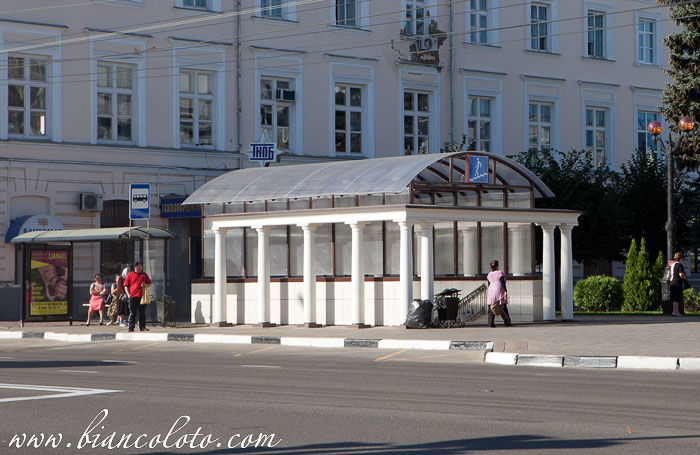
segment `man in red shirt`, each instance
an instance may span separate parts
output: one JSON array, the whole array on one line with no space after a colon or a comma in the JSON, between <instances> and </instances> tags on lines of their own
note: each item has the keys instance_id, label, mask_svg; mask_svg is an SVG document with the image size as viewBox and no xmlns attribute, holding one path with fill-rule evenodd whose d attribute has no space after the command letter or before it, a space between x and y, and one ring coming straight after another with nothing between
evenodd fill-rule
<instances>
[{"instance_id":1,"label":"man in red shirt","mask_svg":"<svg viewBox=\"0 0 700 455\"><path fill-rule=\"evenodd\" d=\"M134 263L134 270L128 274L124 282L125 291L129 297L129 306L130 310L128 332L134 332L136 315L138 314L140 331L149 331L146 327L145 305L141 305L141 300L143 293L143 289L151 285L151 280L147 274L143 270L143 266L141 262Z\"/></svg>"}]
</instances>

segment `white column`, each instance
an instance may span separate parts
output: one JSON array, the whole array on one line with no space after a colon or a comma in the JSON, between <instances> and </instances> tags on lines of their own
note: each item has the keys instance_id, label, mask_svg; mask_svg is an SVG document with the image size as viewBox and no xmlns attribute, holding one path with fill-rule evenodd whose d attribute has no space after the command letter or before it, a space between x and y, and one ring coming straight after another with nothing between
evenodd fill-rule
<instances>
[{"instance_id":1,"label":"white column","mask_svg":"<svg viewBox=\"0 0 700 455\"><path fill-rule=\"evenodd\" d=\"M351 325L361 325L361 309L364 304L364 258L363 235L363 229L366 223L358 223L349 223L351 228L352 236L352 288Z\"/></svg>"},{"instance_id":2,"label":"white column","mask_svg":"<svg viewBox=\"0 0 700 455\"><path fill-rule=\"evenodd\" d=\"M258 324L265 325L269 323L268 316L269 312L268 310L270 302L270 270L269 247L269 238L270 226L255 227L258 234L258 262L257 266L258 270L257 276L258 282Z\"/></svg>"},{"instance_id":3,"label":"white column","mask_svg":"<svg viewBox=\"0 0 700 455\"><path fill-rule=\"evenodd\" d=\"M555 320L555 262L554 239L554 230L556 226L551 224L540 224L543 231L543 262L542 266L543 270L543 320Z\"/></svg>"},{"instance_id":4,"label":"white column","mask_svg":"<svg viewBox=\"0 0 700 455\"><path fill-rule=\"evenodd\" d=\"M477 258L477 231L476 226L473 227L469 227L461 228L460 231L462 235L463 242L463 276L477 276L477 267L478 263Z\"/></svg>"},{"instance_id":5,"label":"white column","mask_svg":"<svg viewBox=\"0 0 700 455\"><path fill-rule=\"evenodd\" d=\"M215 242L214 261L215 259L215 271L214 300L211 317L211 323L216 324L226 322L225 304L227 299L226 285L227 281L226 254L226 235L227 229L214 228Z\"/></svg>"},{"instance_id":6,"label":"white column","mask_svg":"<svg viewBox=\"0 0 700 455\"><path fill-rule=\"evenodd\" d=\"M318 225L307 225L302 227L304 237L303 264L304 294L304 323L309 325L313 323L313 309L316 304L316 266L315 243L315 238L314 233Z\"/></svg>"},{"instance_id":7,"label":"white column","mask_svg":"<svg viewBox=\"0 0 700 455\"><path fill-rule=\"evenodd\" d=\"M433 231L432 229L433 223L425 222L419 222L420 230L421 260L420 268L421 272L421 300L432 300L434 293L434 274L433 241Z\"/></svg>"},{"instance_id":8,"label":"white column","mask_svg":"<svg viewBox=\"0 0 700 455\"><path fill-rule=\"evenodd\" d=\"M509 272L514 276L524 276L530 268L529 260L526 260L530 257L527 253L530 249L529 237L527 233L530 228L530 225L514 224L509 224L508 228L510 232L509 252L510 252Z\"/></svg>"},{"instance_id":9,"label":"white column","mask_svg":"<svg viewBox=\"0 0 700 455\"><path fill-rule=\"evenodd\" d=\"M573 320L573 270L572 247L572 225L563 224L559 226L561 234L561 290L561 310L562 320Z\"/></svg>"},{"instance_id":10,"label":"white column","mask_svg":"<svg viewBox=\"0 0 700 455\"><path fill-rule=\"evenodd\" d=\"M407 315L408 305L413 299L413 274L412 251L412 236L411 230L412 224L404 221L398 222L400 230L400 283L399 306L399 311L398 316L399 320L399 324L405 323Z\"/></svg>"}]
</instances>

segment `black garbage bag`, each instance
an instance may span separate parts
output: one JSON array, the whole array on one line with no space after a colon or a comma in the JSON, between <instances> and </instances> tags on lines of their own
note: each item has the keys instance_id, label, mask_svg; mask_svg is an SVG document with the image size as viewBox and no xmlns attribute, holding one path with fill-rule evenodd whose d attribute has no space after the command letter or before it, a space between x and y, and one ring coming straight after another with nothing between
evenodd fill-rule
<instances>
[{"instance_id":1,"label":"black garbage bag","mask_svg":"<svg viewBox=\"0 0 700 455\"><path fill-rule=\"evenodd\" d=\"M415 299L408 304L408 312L405 324L407 328L429 328L431 321L431 315L433 307L430 300L425 300Z\"/></svg>"}]
</instances>

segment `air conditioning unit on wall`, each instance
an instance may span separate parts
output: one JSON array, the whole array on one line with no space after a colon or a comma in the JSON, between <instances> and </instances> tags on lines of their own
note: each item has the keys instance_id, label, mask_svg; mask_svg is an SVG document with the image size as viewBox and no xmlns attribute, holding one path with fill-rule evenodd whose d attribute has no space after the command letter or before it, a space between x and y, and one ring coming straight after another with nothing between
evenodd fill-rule
<instances>
[{"instance_id":1,"label":"air conditioning unit on wall","mask_svg":"<svg viewBox=\"0 0 700 455\"><path fill-rule=\"evenodd\" d=\"M80 211L103 211L103 196L95 193L80 193L79 204Z\"/></svg>"},{"instance_id":2,"label":"air conditioning unit on wall","mask_svg":"<svg viewBox=\"0 0 700 455\"><path fill-rule=\"evenodd\" d=\"M423 51L421 52L430 51L438 51L438 39L430 37L421 37L417 39L417 47L418 51Z\"/></svg>"},{"instance_id":3,"label":"air conditioning unit on wall","mask_svg":"<svg viewBox=\"0 0 700 455\"><path fill-rule=\"evenodd\" d=\"M280 89L276 90L276 100L281 101L287 101L291 102L295 101L295 92L294 90L284 89Z\"/></svg>"}]
</instances>

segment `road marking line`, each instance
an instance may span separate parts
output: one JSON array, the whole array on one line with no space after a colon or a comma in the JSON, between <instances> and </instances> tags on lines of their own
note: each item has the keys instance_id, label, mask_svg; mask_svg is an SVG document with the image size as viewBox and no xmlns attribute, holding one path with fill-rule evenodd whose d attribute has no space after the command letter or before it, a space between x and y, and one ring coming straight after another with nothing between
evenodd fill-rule
<instances>
[{"instance_id":1,"label":"road marking line","mask_svg":"<svg viewBox=\"0 0 700 455\"><path fill-rule=\"evenodd\" d=\"M29 385L15 384L0 383L0 389L26 390L48 392L58 392L48 395L44 395L24 397L1 398L0 402L9 402L48 399L59 398L65 398L82 396L100 394L123 392L120 390L93 389L69 387Z\"/></svg>"},{"instance_id":2,"label":"road marking line","mask_svg":"<svg viewBox=\"0 0 700 455\"><path fill-rule=\"evenodd\" d=\"M277 366L259 365L241 365L242 368L268 368L277 369L282 368L281 366Z\"/></svg>"},{"instance_id":3,"label":"road marking line","mask_svg":"<svg viewBox=\"0 0 700 455\"><path fill-rule=\"evenodd\" d=\"M131 349L129 350L132 351L139 350L143 349L156 345L162 344L162 342L155 342L153 343L152 343L141 346Z\"/></svg>"},{"instance_id":4,"label":"road marking line","mask_svg":"<svg viewBox=\"0 0 700 455\"><path fill-rule=\"evenodd\" d=\"M384 356L374 360L376 362L384 361L385 360L389 358L407 351L408 350L400 350L395 352Z\"/></svg>"},{"instance_id":5,"label":"road marking line","mask_svg":"<svg viewBox=\"0 0 700 455\"><path fill-rule=\"evenodd\" d=\"M244 354L241 353L239 353L233 356L234 358L239 357L240 357Z\"/></svg>"},{"instance_id":6,"label":"road marking line","mask_svg":"<svg viewBox=\"0 0 700 455\"><path fill-rule=\"evenodd\" d=\"M62 369L64 370L58 370L59 372L78 373L92 374L96 374L100 373L98 371L80 370L68 370Z\"/></svg>"},{"instance_id":7,"label":"road marking line","mask_svg":"<svg viewBox=\"0 0 700 455\"><path fill-rule=\"evenodd\" d=\"M272 349L273 349L277 346L270 346L268 347L267 347L257 350L244 354L246 355L250 355L261 352L266 351Z\"/></svg>"},{"instance_id":8,"label":"road marking line","mask_svg":"<svg viewBox=\"0 0 700 455\"><path fill-rule=\"evenodd\" d=\"M0 356L0 359L13 359L16 357L6 356Z\"/></svg>"},{"instance_id":9,"label":"road marking line","mask_svg":"<svg viewBox=\"0 0 700 455\"><path fill-rule=\"evenodd\" d=\"M453 356L457 354L458 353L451 352L453 353L443 354L439 354L426 356L414 357L409 358L397 359L399 361L409 361L413 360L426 359L440 357Z\"/></svg>"}]
</instances>

